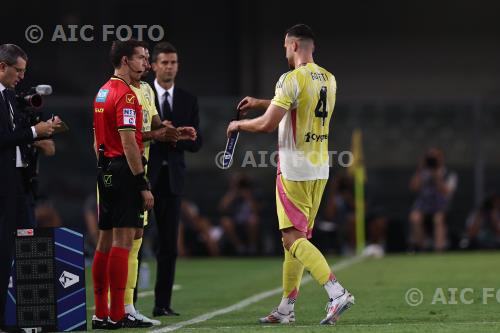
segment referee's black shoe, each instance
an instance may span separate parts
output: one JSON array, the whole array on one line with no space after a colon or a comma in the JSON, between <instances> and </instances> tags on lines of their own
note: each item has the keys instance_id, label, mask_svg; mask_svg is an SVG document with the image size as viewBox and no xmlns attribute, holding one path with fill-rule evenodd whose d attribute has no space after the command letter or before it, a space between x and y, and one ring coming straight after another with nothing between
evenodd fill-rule
<instances>
[{"instance_id":1,"label":"referee's black shoe","mask_svg":"<svg viewBox=\"0 0 500 333\"><path fill-rule=\"evenodd\" d=\"M145 328L152 327L153 323L138 319L133 316L129 314L125 314L125 316L119 321L115 322L110 319L109 318L108 323L106 329L111 330L113 330L123 328Z\"/></svg>"},{"instance_id":2,"label":"referee's black shoe","mask_svg":"<svg viewBox=\"0 0 500 333\"><path fill-rule=\"evenodd\" d=\"M94 330L103 329L107 329L108 322L108 318L101 319L94 315L93 314L92 321L92 329Z\"/></svg>"}]
</instances>

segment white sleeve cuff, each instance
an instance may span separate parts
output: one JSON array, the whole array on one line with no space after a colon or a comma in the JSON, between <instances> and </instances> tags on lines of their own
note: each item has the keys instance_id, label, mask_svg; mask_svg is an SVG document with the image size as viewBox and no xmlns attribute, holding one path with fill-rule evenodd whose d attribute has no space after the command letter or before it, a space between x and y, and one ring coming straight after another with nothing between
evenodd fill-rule
<instances>
[{"instance_id":1,"label":"white sleeve cuff","mask_svg":"<svg viewBox=\"0 0 500 333\"><path fill-rule=\"evenodd\" d=\"M33 135L33 139L36 139L37 138L37 134L34 126L31 126L32 133Z\"/></svg>"}]
</instances>

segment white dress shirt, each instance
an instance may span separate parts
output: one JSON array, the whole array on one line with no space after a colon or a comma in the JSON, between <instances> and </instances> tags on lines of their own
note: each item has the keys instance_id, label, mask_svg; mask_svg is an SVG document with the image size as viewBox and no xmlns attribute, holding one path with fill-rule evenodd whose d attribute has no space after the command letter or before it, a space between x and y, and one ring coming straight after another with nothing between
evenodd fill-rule
<instances>
[{"instance_id":1,"label":"white dress shirt","mask_svg":"<svg viewBox=\"0 0 500 333\"><path fill-rule=\"evenodd\" d=\"M163 105L165 98L165 92L168 92L168 102L170 106L170 109L173 110L173 101L174 85L167 90L166 90L158 83L157 79L154 79L154 84L160 108L161 115L163 115Z\"/></svg>"},{"instance_id":2,"label":"white dress shirt","mask_svg":"<svg viewBox=\"0 0 500 333\"><path fill-rule=\"evenodd\" d=\"M14 112L12 106L4 93L6 89L6 88L1 82L0 84L0 94L2 94L2 97L6 102L9 108L9 115L11 119L13 125L13 129L15 129L15 124L13 114L14 116ZM16 146L16 167L22 168L23 167L27 167L27 163L23 163L19 146ZM32 132L34 140L37 136L37 134L35 129L34 126L31 126L31 127Z\"/></svg>"}]
</instances>

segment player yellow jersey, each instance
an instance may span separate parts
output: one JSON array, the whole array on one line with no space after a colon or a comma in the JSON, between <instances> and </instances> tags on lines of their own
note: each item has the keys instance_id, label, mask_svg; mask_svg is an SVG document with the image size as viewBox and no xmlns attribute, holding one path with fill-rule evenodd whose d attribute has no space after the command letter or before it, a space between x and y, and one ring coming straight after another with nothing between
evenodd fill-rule
<instances>
[{"instance_id":1,"label":"player yellow jersey","mask_svg":"<svg viewBox=\"0 0 500 333\"><path fill-rule=\"evenodd\" d=\"M131 85L130 87L137 96L139 103L142 107L143 117L143 121L142 132L146 132L151 131L152 120L154 116L158 114L155 103L155 94L153 90L150 85L146 82L141 81L139 89ZM144 145L144 155L149 161L149 154L150 142L148 141L143 143Z\"/></svg>"},{"instance_id":2,"label":"player yellow jersey","mask_svg":"<svg viewBox=\"0 0 500 333\"><path fill-rule=\"evenodd\" d=\"M141 81L139 89L131 85L130 86L133 91L136 95L138 99L139 103L142 107L143 117L143 123L142 132L146 132L151 131L152 121L153 117L158 114L155 103L155 94L153 90L150 85L146 82ZM148 161L149 157L150 142L146 141L147 142L143 142L144 148L144 155ZM148 225L148 213L146 210L144 213L144 226ZM147 164L145 167L145 172L147 172Z\"/></svg>"},{"instance_id":3,"label":"player yellow jersey","mask_svg":"<svg viewBox=\"0 0 500 333\"><path fill-rule=\"evenodd\" d=\"M276 85L274 97L270 103L288 110L279 125L278 139L279 153L279 168L284 178L288 180L303 181L321 179L328 179L329 173L329 157L328 150L329 124L335 103L336 89L337 89L335 77L328 71L314 63L308 63L282 75Z\"/></svg>"}]
</instances>

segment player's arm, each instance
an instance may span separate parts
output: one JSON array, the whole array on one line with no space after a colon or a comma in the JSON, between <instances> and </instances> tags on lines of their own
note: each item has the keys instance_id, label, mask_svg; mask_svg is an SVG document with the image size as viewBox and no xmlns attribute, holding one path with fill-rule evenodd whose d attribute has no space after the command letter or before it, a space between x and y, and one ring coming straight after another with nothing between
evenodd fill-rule
<instances>
[{"instance_id":1,"label":"player's arm","mask_svg":"<svg viewBox=\"0 0 500 333\"><path fill-rule=\"evenodd\" d=\"M162 123L160 116L157 114L153 116L152 119L151 127L153 130L158 129L164 126Z\"/></svg>"},{"instance_id":2,"label":"player's arm","mask_svg":"<svg viewBox=\"0 0 500 333\"><path fill-rule=\"evenodd\" d=\"M248 96L244 98L238 103L237 109L240 110L241 115L246 115L246 113L250 110L254 109L259 110L267 110L267 109L271 103L271 100L259 99L257 99L253 97Z\"/></svg>"},{"instance_id":3,"label":"player's arm","mask_svg":"<svg viewBox=\"0 0 500 333\"><path fill-rule=\"evenodd\" d=\"M144 172L144 167L143 167L141 154L139 148L135 139L135 130L129 129L125 130L120 130L119 132L125 156L128 164L133 175L137 175Z\"/></svg>"},{"instance_id":4,"label":"player's arm","mask_svg":"<svg viewBox=\"0 0 500 333\"><path fill-rule=\"evenodd\" d=\"M296 78L288 75L288 73L284 73L280 78L276 86L274 100L260 100L250 97L246 97L238 104L238 108L242 110L266 107L266 112L262 115L254 119L246 120L234 121L229 124L227 131L228 138L232 132L234 132L239 130L251 132L272 132L277 128L282 118L291 107L296 100L298 91Z\"/></svg>"},{"instance_id":5,"label":"player's arm","mask_svg":"<svg viewBox=\"0 0 500 333\"><path fill-rule=\"evenodd\" d=\"M123 95L116 104L116 121L124 154L130 169L136 181L137 188L140 192L143 199L143 206L146 211L154 207L154 199L150 189L149 181L147 179L145 175L145 171L143 166L141 153L135 138L136 126L136 112L137 106L127 100L125 95Z\"/></svg>"},{"instance_id":6,"label":"player's arm","mask_svg":"<svg viewBox=\"0 0 500 333\"><path fill-rule=\"evenodd\" d=\"M135 177L142 196L145 210L153 209L154 203L154 199L152 194L148 187L148 183L145 177L145 171L142 162L142 157L138 146L135 139L135 130L120 130L119 132L123 149L127 162L132 173ZM144 186L141 187L140 183L144 183Z\"/></svg>"},{"instance_id":7,"label":"player's arm","mask_svg":"<svg viewBox=\"0 0 500 333\"><path fill-rule=\"evenodd\" d=\"M230 137L231 133L236 131L259 132L273 132L278 126L282 118L286 114L287 110L279 106L272 104L270 104L266 111L263 115L253 119L247 119L236 121L232 121L229 125L227 129L227 136Z\"/></svg>"},{"instance_id":8,"label":"player's arm","mask_svg":"<svg viewBox=\"0 0 500 333\"><path fill-rule=\"evenodd\" d=\"M144 142L152 140L164 142L176 143L179 139L179 134L177 130L172 126L167 126L163 125L159 116L155 115L152 119L152 125L153 131L143 132L142 135L142 141Z\"/></svg>"}]
</instances>

